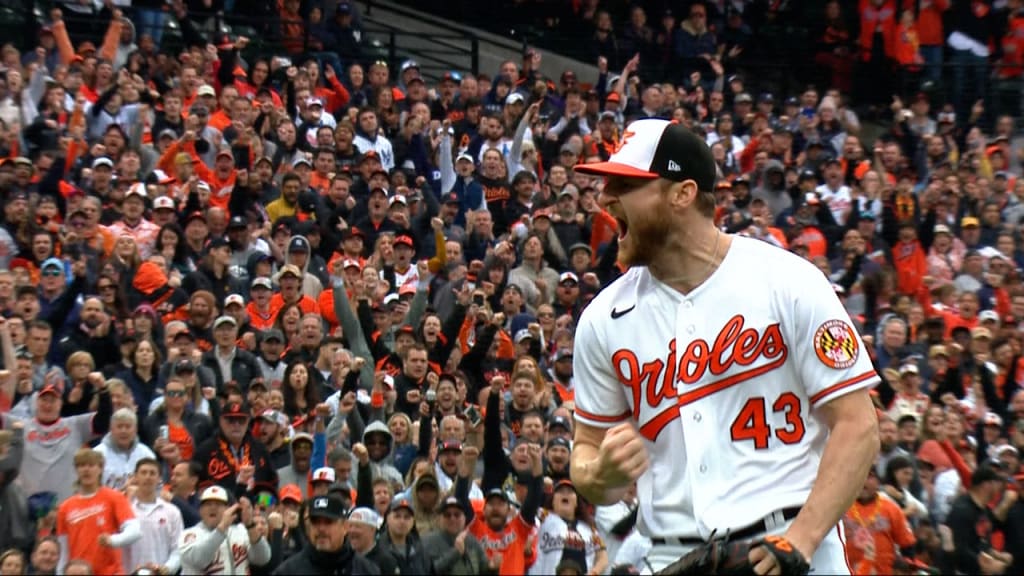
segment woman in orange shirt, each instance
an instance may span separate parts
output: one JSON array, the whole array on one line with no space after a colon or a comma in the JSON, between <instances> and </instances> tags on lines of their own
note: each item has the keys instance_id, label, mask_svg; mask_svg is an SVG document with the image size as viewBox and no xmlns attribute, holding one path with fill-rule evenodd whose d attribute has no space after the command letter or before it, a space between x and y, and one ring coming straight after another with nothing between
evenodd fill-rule
<instances>
[{"instance_id":1,"label":"woman in orange shirt","mask_svg":"<svg viewBox=\"0 0 1024 576\"><path fill-rule=\"evenodd\" d=\"M124 494L100 484L105 462L103 454L88 448L82 448L73 456L77 477L76 492L59 506L57 520L57 533L62 545L58 573L62 573L70 560L85 560L91 565L95 574L117 574L123 572L121 548L128 546L141 538L142 534L129 502Z\"/></svg>"}]
</instances>

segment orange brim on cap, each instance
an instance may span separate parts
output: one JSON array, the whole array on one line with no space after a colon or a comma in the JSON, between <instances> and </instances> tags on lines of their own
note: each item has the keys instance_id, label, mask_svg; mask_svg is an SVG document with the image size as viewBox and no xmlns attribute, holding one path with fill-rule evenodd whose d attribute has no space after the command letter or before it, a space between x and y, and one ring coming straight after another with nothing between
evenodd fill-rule
<instances>
[{"instance_id":1,"label":"orange brim on cap","mask_svg":"<svg viewBox=\"0 0 1024 576\"><path fill-rule=\"evenodd\" d=\"M660 178L658 174L643 170L630 165L616 162L601 162L597 163L578 165L574 167L574 171L578 173L603 176L617 176L633 178L652 179Z\"/></svg>"}]
</instances>

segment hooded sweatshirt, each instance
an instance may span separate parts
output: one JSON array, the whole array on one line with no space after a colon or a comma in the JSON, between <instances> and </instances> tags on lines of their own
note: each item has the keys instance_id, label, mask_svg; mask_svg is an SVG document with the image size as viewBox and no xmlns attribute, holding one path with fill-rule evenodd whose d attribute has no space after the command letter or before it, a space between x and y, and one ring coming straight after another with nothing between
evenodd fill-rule
<instances>
[{"instance_id":1,"label":"hooded sweatshirt","mask_svg":"<svg viewBox=\"0 0 1024 576\"><path fill-rule=\"evenodd\" d=\"M785 187L784 170L783 164L777 160L769 160L766 164L764 177L762 185L756 188L752 193L752 197L761 198L765 201L770 210L773 215L777 216L786 210L792 207L792 200L788 192ZM774 173L781 175L780 184L780 188L771 188L770 177Z\"/></svg>"},{"instance_id":2,"label":"hooded sweatshirt","mask_svg":"<svg viewBox=\"0 0 1024 576\"><path fill-rule=\"evenodd\" d=\"M388 450L387 454L380 460L371 462L372 469L374 478L384 477L393 482L400 484L404 484L404 480L401 475L395 467L393 463L394 454L393 453L394 439L386 424L380 421L375 421L367 426L363 434L362 440L364 445L369 434L378 432L386 435Z\"/></svg>"},{"instance_id":3,"label":"hooded sweatshirt","mask_svg":"<svg viewBox=\"0 0 1024 576\"><path fill-rule=\"evenodd\" d=\"M131 20L124 18L121 22L122 26L126 26L130 31L130 40L126 43L119 41L115 54L113 66L114 70L118 70L125 65L130 55L139 49L136 43L136 32L135 27Z\"/></svg>"},{"instance_id":4,"label":"hooded sweatshirt","mask_svg":"<svg viewBox=\"0 0 1024 576\"><path fill-rule=\"evenodd\" d=\"M323 285L315 273L310 271L310 263L314 257L319 258L311 253L311 249L307 239L301 236L296 235L289 238L289 248L297 239L300 240L306 257L304 265L301 267L303 274L302 293L316 301L323 290ZM286 264L293 264L292 258L289 252L285 257Z\"/></svg>"},{"instance_id":5,"label":"hooded sweatshirt","mask_svg":"<svg viewBox=\"0 0 1024 576\"><path fill-rule=\"evenodd\" d=\"M138 441L137 436L132 442L131 446L126 450L120 450L116 445L112 437L112 433L107 433L95 450L104 455L105 461L102 481L104 486L117 490L123 489L126 485L130 476L135 473L135 467L138 461L147 458L156 459L154 452L146 445Z\"/></svg>"}]
</instances>

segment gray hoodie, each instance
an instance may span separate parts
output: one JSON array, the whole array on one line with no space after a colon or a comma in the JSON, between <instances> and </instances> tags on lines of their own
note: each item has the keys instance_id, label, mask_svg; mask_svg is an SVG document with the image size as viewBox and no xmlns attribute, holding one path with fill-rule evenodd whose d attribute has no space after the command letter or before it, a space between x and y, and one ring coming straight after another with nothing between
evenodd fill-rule
<instances>
[{"instance_id":1,"label":"gray hoodie","mask_svg":"<svg viewBox=\"0 0 1024 576\"><path fill-rule=\"evenodd\" d=\"M785 187L784 166L779 160L768 160L765 167L762 185L756 188L752 193L752 197L763 199L770 210L773 218L778 217L779 214L790 208L792 204L792 200L788 192ZM773 174L778 174L780 181L779 188L773 188L771 184L771 179Z\"/></svg>"},{"instance_id":2,"label":"gray hoodie","mask_svg":"<svg viewBox=\"0 0 1024 576\"><path fill-rule=\"evenodd\" d=\"M304 264L301 268L303 273L302 293L316 301L323 290L323 286L319 279L313 274L309 272L309 264L312 256L308 240L301 236L296 235L289 238L288 248L289 252L285 254L285 264L293 264L292 256L290 252L292 244L297 240L301 241L306 258Z\"/></svg>"},{"instance_id":3,"label":"gray hoodie","mask_svg":"<svg viewBox=\"0 0 1024 576\"><path fill-rule=\"evenodd\" d=\"M392 435L386 424L380 421L374 421L367 426L364 432L362 440L365 443L367 436L372 433L379 432L386 435L388 443L388 451L384 458L378 461L371 461L371 467L374 479L383 477L394 483L405 484L401 474L395 467L393 463L394 456L393 451L394 440Z\"/></svg>"}]
</instances>

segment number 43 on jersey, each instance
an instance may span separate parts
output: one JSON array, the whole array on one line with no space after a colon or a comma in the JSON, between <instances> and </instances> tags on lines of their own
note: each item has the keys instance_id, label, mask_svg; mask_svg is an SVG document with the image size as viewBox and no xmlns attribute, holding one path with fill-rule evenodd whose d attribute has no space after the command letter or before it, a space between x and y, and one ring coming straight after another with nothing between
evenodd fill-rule
<instances>
[{"instance_id":1,"label":"number 43 on jersey","mask_svg":"<svg viewBox=\"0 0 1024 576\"><path fill-rule=\"evenodd\" d=\"M773 434L781 442L787 445L796 444L804 438L805 428L802 416L800 399L793 392L786 392L779 396L771 405L772 412L784 414L785 426L772 428L768 423L767 411L768 407L764 397L751 397L742 408L730 427L731 437L734 442L753 440L755 449L763 450L768 448L769 440Z\"/></svg>"}]
</instances>

